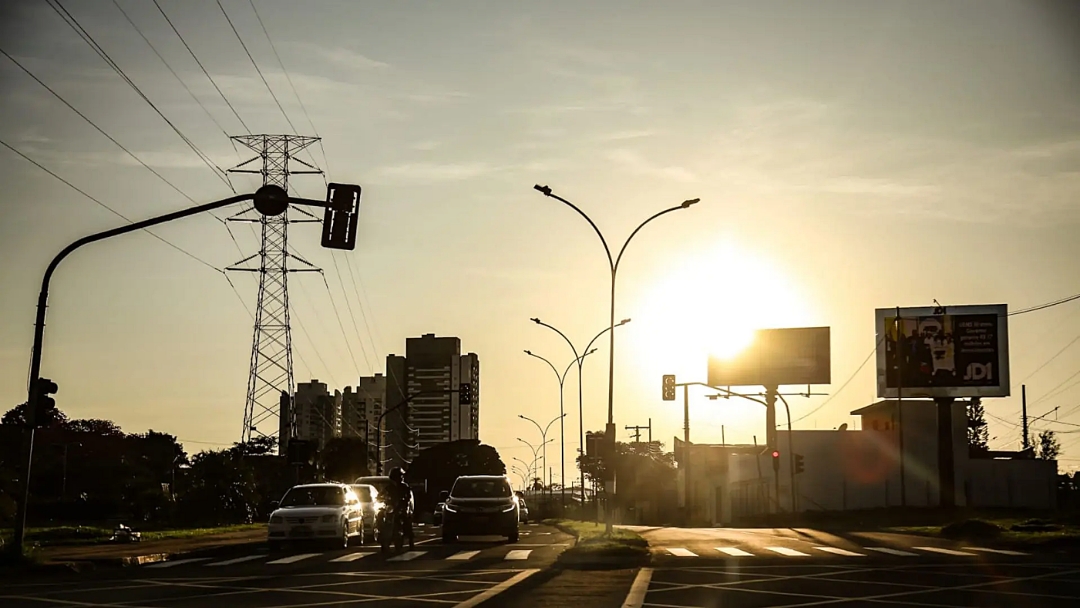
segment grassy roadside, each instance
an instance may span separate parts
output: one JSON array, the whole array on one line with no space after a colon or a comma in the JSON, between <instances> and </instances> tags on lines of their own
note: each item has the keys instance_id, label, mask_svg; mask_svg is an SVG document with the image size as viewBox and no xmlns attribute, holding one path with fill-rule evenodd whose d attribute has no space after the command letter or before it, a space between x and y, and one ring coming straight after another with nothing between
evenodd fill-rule
<instances>
[{"instance_id":1,"label":"grassy roadside","mask_svg":"<svg viewBox=\"0 0 1080 608\"><path fill-rule=\"evenodd\" d=\"M959 540L974 540L992 541L998 544L1019 547L1029 547L1076 546L1080 545L1080 526L1068 523L1061 523L1050 520L1023 519L1012 517L983 518L967 519L944 525L896 526L884 528L885 531Z\"/></svg>"},{"instance_id":2,"label":"grassy roadside","mask_svg":"<svg viewBox=\"0 0 1080 608\"><path fill-rule=\"evenodd\" d=\"M573 520L557 519L543 522L577 538L575 545L560 555L560 562L567 565L572 564L584 566L595 565L595 566L616 564L624 566L645 561L649 555L647 541L636 533L615 527L610 536L605 534L605 525Z\"/></svg>"},{"instance_id":3,"label":"grassy roadside","mask_svg":"<svg viewBox=\"0 0 1080 608\"><path fill-rule=\"evenodd\" d=\"M91 526L56 526L50 527L29 528L27 532L27 543L40 547L82 546L103 544L108 543L114 531L110 528ZM202 528L186 528L140 531L142 542L149 541L194 538L204 536L264 529L266 524L243 524ZM12 529L2 529L0 533L0 538L6 541L11 541Z\"/></svg>"}]
</instances>

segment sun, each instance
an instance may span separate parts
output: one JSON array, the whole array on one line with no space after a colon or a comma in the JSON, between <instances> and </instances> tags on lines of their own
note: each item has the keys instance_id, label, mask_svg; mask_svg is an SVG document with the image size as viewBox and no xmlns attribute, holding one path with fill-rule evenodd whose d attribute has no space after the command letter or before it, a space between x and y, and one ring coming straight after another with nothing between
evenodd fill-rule
<instances>
[{"instance_id":1,"label":"sun","mask_svg":"<svg viewBox=\"0 0 1080 608\"><path fill-rule=\"evenodd\" d=\"M632 303L633 340L634 357L642 375L657 380L663 374L676 374L678 382L706 382L708 357L734 358L751 343L756 329L807 326L815 316L798 288L783 269L749 245L727 239L701 255L689 257L685 262L669 271Z\"/></svg>"}]
</instances>

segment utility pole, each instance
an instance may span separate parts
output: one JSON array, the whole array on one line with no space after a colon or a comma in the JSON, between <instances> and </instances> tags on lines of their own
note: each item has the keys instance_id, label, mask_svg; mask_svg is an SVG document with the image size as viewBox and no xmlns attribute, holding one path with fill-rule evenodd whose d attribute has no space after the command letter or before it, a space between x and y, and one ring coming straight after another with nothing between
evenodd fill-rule
<instances>
[{"instance_id":1,"label":"utility pole","mask_svg":"<svg viewBox=\"0 0 1080 608\"><path fill-rule=\"evenodd\" d=\"M686 510L686 525L690 525L692 521L692 488L691 469L692 451L690 441L689 391L689 384L683 385L684 391L684 442L685 458L686 464L684 478Z\"/></svg>"},{"instance_id":2,"label":"utility pole","mask_svg":"<svg viewBox=\"0 0 1080 608\"><path fill-rule=\"evenodd\" d=\"M1027 411L1026 392L1026 385L1022 385L1022 445L1024 450L1031 448L1030 441Z\"/></svg>"},{"instance_id":3,"label":"utility pole","mask_svg":"<svg viewBox=\"0 0 1080 608\"><path fill-rule=\"evenodd\" d=\"M641 430L648 429L650 433L650 441L651 439L651 419L649 426L641 425L629 425L625 427L625 430L630 430L634 431L632 435L634 443L640 443Z\"/></svg>"},{"instance_id":4,"label":"utility pole","mask_svg":"<svg viewBox=\"0 0 1080 608\"><path fill-rule=\"evenodd\" d=\"M295 208L304 218L290 220L288 211L276 216L259 215L252 218L250 207L227 221L260 223L261 239L259 251L231 266L227 270L259 273L259 285L255 317L241 441L246 442L255 437L278 437L279 454L286 454L287 442L297 434L295 407L289 407L285 414L289 420L281 422L281 394L293 395L294 378L287 274L295 272L322 272L319 268L288 251L288 225L295 223L316 223L322 220L300 208ZM263 185L276 185L289 192L289 175L302 174L322 175L320 169L295 157L299 152L319 141L318 137L287 135L245 135L230 137L255 152L256 156L229 170L234 173L261 174ZM290 269L288 262L292 258L304 266ZM299 163L307 169L291 170L290 161ZM262 161L259 169L247 168L256 161ZM257 267L246 266L257 258Z\"/></svg>"}]
</instances>

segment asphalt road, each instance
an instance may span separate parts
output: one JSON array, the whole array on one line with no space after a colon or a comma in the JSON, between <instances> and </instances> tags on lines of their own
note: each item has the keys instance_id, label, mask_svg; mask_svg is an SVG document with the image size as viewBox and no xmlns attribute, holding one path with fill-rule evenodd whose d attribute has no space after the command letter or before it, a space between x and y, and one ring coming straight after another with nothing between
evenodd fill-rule
<instances>
[{"instance_id":1,"label":"asphalt road","mask_svg":"<svg viewBox=\"0 0 1080 608\"><path fill-rule=\"evenodd\" d=\"M443 545L438 528L424 527L418 530L415 549L384 558L375 546L328 550L313 546L298 546L282 552L224 550L220 553L111 571L97 571L68 577L35 581L0 581L0 605L9 608L52 606L107 606L181 608L213 606L277 608L322 605L412 606L426 604L469 607L502 593L552 565L572 539L554 528L532 524L522 526L520 542L511 544L498 537L467 537L452 545Z\"/></svg>"}]
</instances>

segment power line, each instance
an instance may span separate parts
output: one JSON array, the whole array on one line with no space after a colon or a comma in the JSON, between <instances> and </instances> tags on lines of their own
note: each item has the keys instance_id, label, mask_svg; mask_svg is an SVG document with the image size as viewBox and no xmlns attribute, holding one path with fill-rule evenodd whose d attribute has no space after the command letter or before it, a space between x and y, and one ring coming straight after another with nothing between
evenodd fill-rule
<instances>
[{"instance_id":1,"label":"power line","mask_svg":"<svg viewBox=\"0 0 1080 608\"><path fill-rule=\"evenodd\" d=\"M344 283L340 271L336 257L331 250L331 258L333 262L335 271L339 280L351 321L358 339L358 343L361 349L363 357L368 368L372 368L371 362L368 357L355 319L355 315L352 309L350 300L345 290Z\"/></svg>"},{"instance_id":2,"label":"power line","mask_svg":"<svg viewBox=\"0 0 1080 608\"><path fill-rule=\"evenodd\" d=\"M294 133L298 132L294 125L267 81L261 70L258 66L228 14L224 8L220 0L217 0L217 4L221 10L234 34L266 87L281 112Z\"/></svg>"},{"instance_id":3,"label":"power line","mask_svg":"<svg viewBox=\"0 0 1080 608\"><path fill-rule=\"evenodd\" d=\"M819 405L808 413L792 421L793 424L801 421L811 416L823 408L844 390L861 371L875 354L882 341L880 338L875 346L860 365L845 382L841 385L839 389Z\"/></svg>"},{"instance_id":4,"label":"power line","mask_svg":"<svg viewBox=\"0 0 1080 608\"><path fill-rule=\"evenodd\" d=\"M129 223L134 223L132 220L78 187L72 183L4 141L0 140L1 144L16 154L85 197ZM207 267L224 274L223 270L202 259L190 252L169 241L149 230L144 228L143 230L155 238Z\"/></svg>"},{"instance_id":5,"label":"power line","mask_svg":"<svg viewBox=\"0 0 1080 608\"><path fill-rule=\"evenodd\" d=\"M106 132L89 118L73 106L65 99L31 72L1 47L0 52L64 104L133 159L189 201L195 204L195 200L133 153L113 137Z\"/></svg>"},{"instance_id":6,"label":"power line","mask_svg":"<svg viewBox=\"0 0 1080 608\"><path fill-rule=\"evenodd\" d=\"M254 0L249 0L252 9L260 25L278 63L281 67L284 75L300 106L304 115L312 129L313 134L320 138L318 143L324 159L324 164L327 173L329 172L328 159L320 136L292 80L281 58L255 5ZM324 186L329 184L325 172L322 176L324 181ZM315 162L313 156L311 161Z\"/></svg>"},{"instance_id":7,"label":"power line","mask_svg":"<svg viewBox=\"0 0 1080 608\"><path fill-rule=\"evenodd\" d=\"M1080 341L1080 334L1079 334L1047 360L1040 365L1023 379L1013 384L1014 387L1020 384L1024 384L1029 379L1043 369L1074 344Z\"/></svg>"},{"instance_id":8,"label":"power line","mask_svg":"<svg viewBox=\"0 0 1080 608\"><path fill-rule=\"evenodd\" d=\"M126 74L123 70L67 10L58 0L47 0L50 6L123 80L152 108L216 176L222 181L235 193L230 181L226 178L224 170L217 166L169 119L160 110Z\"/></svg>"},{"instance_id":9,"label":"power line","mask_svg":"<svg viewBox=\"0 0 1080 608\"><path fill-rule=\"evenodd\" d=\"M234 107L217 84L181 34L168 16L164 11L157 0L152 0L160 13L183 44L191 56L218 93L248 134L252 134L250 130L247 126Z\"/></svg>"},{"instance_id":10,"label":"power line","mask_svg":"<svg viewBox=\"0 0 1080 608\"><path fill-rule=\"evenodd\" d=\"M193 100L201 107L204 112L223 134L227 138L230 136L205 105L198 98L181 78L128 14L120 5L117 0L113 0L113 3L129 23L146 43Z\"/></svg>"},{"instance_id":11,"label":"power line","mask_svg":"<svg viewBox=\"0 0 1080 608\"><path fill-rule=\"evenodd\" d=\"M342 337L345 339L346 346L354 364L355 371L359 379L360 375L359 368L349 340L346 334L342 320L327 281L324 273L320 272L319 274L323 278L331 304L340 328Z\"/></svg>"},{"instance_id":12,"label":"power line","mask_svg":"<svg viewBox=\"0 0 1080 608\"><path fill-rule=\"evenodd\" d=\"M1076 294L1053 301L1008 313L1008 316L1014 316L1042 310L1080 299L1080 294Z\"/></svg>"},{"instance_id":13,"label":"power line","mask_svg":"<svg viewBox=\"0 0 1080 608\"><path fill-rule=\"evenodd\" d=\"M345 255L351 283L358 302L358 306L360 310L361 316L367 332L369 342L376 359L381 359L379 353L372 335L371 328L367 320L367 315L365 314L363 301L358 290L357 285L358 280L349 255Z\"/></svg>"}]
</instances>

